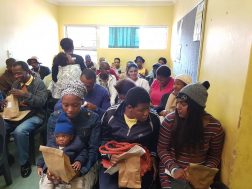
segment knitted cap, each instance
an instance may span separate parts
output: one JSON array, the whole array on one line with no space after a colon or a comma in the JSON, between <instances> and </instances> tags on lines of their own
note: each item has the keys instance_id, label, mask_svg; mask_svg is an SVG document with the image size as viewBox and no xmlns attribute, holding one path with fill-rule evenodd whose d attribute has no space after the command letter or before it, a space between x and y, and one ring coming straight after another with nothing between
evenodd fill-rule
<instances>
[{"instance_id":1,"label":"knitted cap","mask_svg":"<svg viewBox=\"0 0 252 189\"><path fill-rule=\"evenodd\" d=\"M175 81L177 79L182 81L183 82L187 85L192 83L192 79L191 76L184 74L180 74L182 75L178 75L175 77Z\"/></svg>"},{"instance_id":2,"label":"knitted cap","mask_svg":"<svg viewBox=\"0 0 252 189\"><path fill-rule=\"evenodd\" d=\"M204 107L206 106L206 103L208 95L207 90L210 86L210 83L208 81L204 81L206 82L200 83L190 84L181 89L181 90L178 95L177 98L180 98L184 100L187 98L183 96L185 95L195 102L196 103L201 106Z\"/></svg>"},{"instance_id":3,"label":"knitted cap","mask_svg":"<svg viewBox=\"0 0 252 189\"><path fill-rule=\"evenodd\" d=\"M59 117L56 123L55 127L54 134L62 134L73 135L74 133L72 124L70 120L66 115L65 113L62 113Z\"/></svg>"}]
</instances>

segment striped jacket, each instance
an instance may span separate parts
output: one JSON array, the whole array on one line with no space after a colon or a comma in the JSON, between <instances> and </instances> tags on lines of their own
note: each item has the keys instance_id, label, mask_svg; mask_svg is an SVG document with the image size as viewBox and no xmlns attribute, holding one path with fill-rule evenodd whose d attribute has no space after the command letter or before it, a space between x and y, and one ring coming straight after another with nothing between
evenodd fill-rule
<instances>
[{"instance_id":1,"label":"striped jacket","mask_svg":"<svg viewBox=\"0 0 252 189\"><path fill-rule=\"evenodd\" d=\"M175 158L175 151L172 144L171 132L174 125L175 113L170 113L172 114L167 115L161 126L160 131L158 146L158 154L161 161L159 170L160 172L160 181L163 188L170 188L170 182L165 170L166 168L170 173L175 168L180 168L184 169L191 163L201 164L209 167L214 168L218 167L220 163L222 150L224 141L224 132L219 121L214 118L209 114L206 113L203 117L204 133L204 140L203 138L204 143L202 148L197 152L192 153L192 152L185 148L179 152Z\"/></svg>"}]
</instances>

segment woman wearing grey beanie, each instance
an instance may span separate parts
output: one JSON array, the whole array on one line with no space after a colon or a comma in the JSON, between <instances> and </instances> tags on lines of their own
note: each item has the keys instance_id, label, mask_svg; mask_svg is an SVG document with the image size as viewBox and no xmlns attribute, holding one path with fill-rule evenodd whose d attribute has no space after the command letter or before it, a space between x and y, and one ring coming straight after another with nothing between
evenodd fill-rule
<instances>
[{"instance_id":1,"label":"woman wearing grey beanie","mask_svg":"<svg viewBox=\"0 0 252 189\"><path fill-rule=\"evenodd\" d=\"M158 154L160 158L160 179L162 188L171 188L171 181L178 180L183 180L187 181L188 177L186 171L190 163L200 164L210 168L219 168L224 140L224 132L219 121L205 111L205 107L208 95L207 90L210 86L209 82L207 81L201 83L189 84L181 90L177 96L176 108L175 112L167 115L161 126L158 147Z\"/></svg>"}]
</instances>

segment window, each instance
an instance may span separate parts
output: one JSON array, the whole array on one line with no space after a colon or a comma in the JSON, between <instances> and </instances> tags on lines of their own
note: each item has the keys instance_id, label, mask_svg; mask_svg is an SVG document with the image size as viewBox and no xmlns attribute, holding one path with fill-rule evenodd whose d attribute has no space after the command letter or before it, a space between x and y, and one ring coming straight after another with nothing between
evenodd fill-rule
<instances>
[{"instance_id":1,"label":"window","mask_svg":"<svg viewBox=\"0 0 252 189\"><path fill-rule=\"evenodd\" d=\"M166 49L167 47L168 32L168 28L164 26L136 26L132 27L126 26L95 26L91 27L87 26L66 26L66 36L72 38L74 42L75 49L81 51L96 51L97 48L127 48L150 49Z\"/></svg>"},{"instance_id":2,"label":"window","mask_svg":"<svg viewBox=\"0 0 252 189\"><path fill-rule=\"evenodd\" d=\"M168 31L167 27L141 27L139 30L139 48L142 49L166 49L167 47L167 43Z\"/></svg>"},{"instance_id":3,"label":"window","mask_svg":"<svg viewBox=\"0 0 252 189\"><path fill-rule=\"evenodd\" d=\"M96 53L97 45L97 27L91 26L65 26L65 36L70 38L72 39L74 43L74 47L75 53L80 55L84 57L88 54L90 55L92 60L97 60L97 51Z\"/></svg>"},{"instance_id":4,"label":"window","mask_svg":"<svg viewBox=\"0 0 252 189\"><path fill-rule=\"evenodd\" d=\"M109 27L109 42L108 47L111 48L139 48L139 28L137 27Z\"/></svg>"},{"instance_id":5,"label":"window","mask_svg":"<svg viewBox=\"0 0 252 189\"><path fill-rule=\"evenodd\" d=\"M75 49L79 49L96 50L97 46L96 27L92 27L74 26L67 26L66 29L66 37L67 37L71 38L74 42Z\"/></svg>"}]
</instances>

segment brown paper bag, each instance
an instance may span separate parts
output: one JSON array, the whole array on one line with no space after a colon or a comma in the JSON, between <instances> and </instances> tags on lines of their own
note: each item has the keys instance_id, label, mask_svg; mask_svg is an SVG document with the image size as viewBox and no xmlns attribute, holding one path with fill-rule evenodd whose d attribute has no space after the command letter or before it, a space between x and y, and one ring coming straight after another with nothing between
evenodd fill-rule
<instances>
[{"instance_id":1,"label":"brown paper bag","mask_svg":"<svg viewBox=\"0 0 252 189\"><path fill-rule=\"evenodd\" d=\"M19 107L18 100L19 99L15 98L12 94L6 97L7 103L6 107L4 109L3 114L3 118L6 119L11 119L15 118L19 116Z\"/></svg>"},{"instance_id":2,"label":"brown paper bag","mask_svg":"<svg viewBox=\"0 0 252 189\"><path fill-rule=\"evenodd\" d=\"M210 186L213 182L215 176L218 171L218 169L216 168L211 168L201 165L191 163L186 172L187 176L187 178L190 182L194 188L195 189L209 189Z\"/></svg>"},{"instance_id":3,"label":"brown paper bag","mask_svg":"<svg viewBox=\"0 0 252 189\"><path fill-rule=\"evenodd\" d=\"M119 188L141 188L141 184L140 167L140 156L131 156L126 159L121 161L119 164L119 171L118 182Z\"/></svg>"},{"instance_id":4,"label":"brown paper bag","mask_svg":"<svg viewBox=\"0 0 252 189\"><path fill-rule=\"evenodd\" d=\"M64 154L64 153L62 150L54 148L43 146L40 145L40 146L39 150L42 152L44 160L47 166L49 171L56 176L61 178L64 182L69 183L73 178L76 174L73 168L72 167L68 156Z\"/></svg>"}]
</instances>

